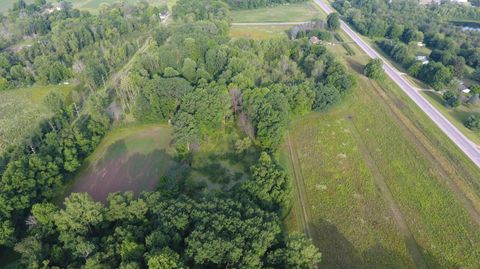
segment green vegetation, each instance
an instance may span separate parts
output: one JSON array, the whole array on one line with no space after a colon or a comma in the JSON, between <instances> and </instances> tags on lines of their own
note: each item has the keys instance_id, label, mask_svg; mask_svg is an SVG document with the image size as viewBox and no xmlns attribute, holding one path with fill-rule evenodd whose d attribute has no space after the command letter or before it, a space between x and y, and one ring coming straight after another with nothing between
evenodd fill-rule
<instances>
[{"instance_id":1,"label":"green vegetation","mask_svg":"<svg viewBox=\"0 0 480 269\"><path fill-rule=\"evenodd\" d=\"M304 2L308 0L245 0L241 1L233 0L226 0L230 7L234 9L251 9L264 7L268 6L285 5L295 3Z\"/></svg>"},{"instance_id":2,"label":"green vegetation","mask_svg":"<svg viewBox=\"0 0 480 269\"><path fill-rule=\"evenodd\" d=\"M0 98L2 101L0 105L0 153L10 145L14 145L24 140L25 136L33 132L38 124L52 115L53 113L44 103L44 99L47 94L54 91L63 93L66 97L72 88L72 86L64 85L66 86L44 86L32 87L21 89L4 91L0 91Z\"/></svg>"},{"instance_id":3,"label":"green vegetation","mask_svg":"<svg viewBox=\"0 0 480 269\"><path fill-rule=\"evenodd\" d=\"M69 0L73 5L73 7L81 10L85 10L94 13L98 12L101 7L103 6L122 2L122 0ZM3 0L0 4L0 13L5 13L12 8L13 4L19 1L15 0ZM155 5L160 6L166 4L171 8L175 4L176 0L146 0L151 5ZM133 0L125 0L131 4L135 4L139 1ZM32 0L27 0L24 2L30 3L35 2ZM47 2L56 3L56 1L52 0L47 0Z\"/></svg>"},{"instance_id":4,"label":"green vegetation","mask_svg":"<svg viewBox=\"0 0 480 269\"><path fill-rule=\"evenodd\" d=\"M380 59L371 59L365 66L364 71L364 75L372 79L379 80L379 79L383 79L385 76L383 69L383 61Z\"/></svg>"},{"instance_id":5,"label":"green vegetation","mask_svg":"<svg viewBox=\"0 0 480 269\"><path fill-rule=\"evenodd\" d=\"M470 115L480 115L480 106L477 104L462 104L457 107L453 108L449 108L445 106L444 100L440 94L433 92L422 92L425 97L453 124L464 134L475 143L480 144L480 132L471 130L465 127L464 124L467 119Z\"/></svg>"},{"instance_id":6,"label":"green vegetation","mask_svg":"<svg viewBox=\"0 0 480 269\"><path fill-rule=\"evenodd\" d=\"M290 27L288 26L234 26L231 27L229 36L233 39L237 39L242 38L262 40L283 37L285 37L287 32Z\"/></svg>"},{"instance_id":7,"label":"green vegetation","mask_svg":"<svg viewBox=\"0 0 480 269\"><path fill-rule=\"evenodd\" d=\"M121 191L133 191L138 194L142 191L152 190L159 184L160 178L164 177L179 178L175 174L178 168L176 163L173 159L175 155L175 151L170 145L172 131L170 127L163 125L134 125L136 126L123 127L117 128L109 132L95 150L85 161L84 167L80 171L72 182L67 188L69 192L88 192L96 201L105 201L109 193ZM99 177L102 181L99 186Z\"/></svg>"},{"instance_id":8,"label":"green vegetation","mask_svg":"<svg viewBox=\"0 0 480 269\"><path fill-rule=\"evenodd\" d=\"M272 7L260 8L252 10L235 10L231 12L231 15L233 22L242 22L246 23L251 22L301 22L310 20L314 18L321 18L325 15L319 11L319 7L310 1L308 1L304 3L292 4L288 4Z\"/></svg>"},{"instance_id":9,"label":"green vegetation","mask_svg":"<svg viewBox=\"0 0 480 269\"><path fill-rule=\"evenodd\" d=\"M220 0L179 0L171 16L177 21L171 24L160 23L158 14L161 10L144 3L138 6L120 5L105 6L97 15L82 13L68 6L52 12L44 12L48 6L42 0L28 6L20 0L10 14L35 15L45 22L27 21L33 28L24 29L38 34L31 47L5 53L2 62L8 83L11 88L34 83L54 84L71 77L88 89L66 102L56 90L45 97L45 103L56 113L40 125L37 132L2 156L0 160L0 212L0 245L14 250L22 256L17 263L24 267L61 267L144 268L148 266L208 268L242 267L251 268L309 268L320 261L320 253L304 235L284 233L280 222L291 209L291 180L274 155L282 141L291 118L314 110L325 110L348 94L354 83L343 65L321 45L310 43L306 38L295 40L285 38L262 41L229 39L229 7ZM85 191L89 193L72 193L65 200L63 209L52 204L66 187L66 192ZM112 122L114 126L126 124L131 127L117 129L97 148ZM22 27L20 19L9 16L10 28ZM125 189L133 192L110 194ZM106 201L105 205L95 202L92 197L97 200ZM25 34L11 40L26 39Z\"/></svg>"},{"instance_id":10,"label":"green vegetation","mask_svg":"<svg viewBox=\"0 0 480 269\"><path fill-rule=\"evenodd\" d=\"M43 119L0 156L0 249L7 255L13 251L20 256L11 266L22 268L294 268L305 269L315 267L373 268L450 267L475 268L480 266L480 196L480 172L389 79L370 80L360 74L364 72L373 78L381 78L381 60L367 63L367 59L338 29L338 15L295 26L288 39L277 29L276 38L267 39L269 26L259 26L249 39L241 39L243 26L232 30L229 23L241 18L252 22L306 20L322 14L312 2L278 5L298 1L270 0L229 1L217 0L178 0L172 10L172 23L166 23L158 16L167 9L143 2L137 5L121 4L102 5L96 0L83 1L83 8L102 6L96 13L81 12L68 4L60 4L60 10L49 10L50 6L41 0L29 5L20 0L2 21L6 27L0 36L0 59L0 88L3 94L23 92L17 88L29 85L56 85L66 80L74 81L82 91L73 91L65 97L60 86L32 93L32 103L45 110ZM388 34L409 43L424 38L419 30L411 28L392 29ZM459 96L446 94L448 103ZM264 7L246 12L241 8ZM466 125L475 126L475 118Z\"/></svg>"},{"instance_id":11,"label":"green vegetation","mask_svg":"<svg viewBox=\"0 0 480 269\"><path fill-rule=\"evenodd\" d=\"M411 75L418 78L437 90L457 87L451 83L454 77L461 79L472 75L472 68L477 69L479 56L478 44L480 40L480 32L461 29L449 20L461 17L466 17L470 19L479 19L479 13L477 9L469 6L446 3L439 5L422 5L417 2L393 1L356 1L336 0L333 5L357 31L364 35L377 39L379 47L394 60L404 66ZM427 58L418 59L414 57L426 51L421 47L426 45L430 50Z\"/></svg>"},{"instance_id":12,"label":"green vegetation","mask_svg":"<svg viewBox=\"0 0 480 269\"><path fill-rule=\"evenodd\" d=\"M361 78L351 97L326 115L314 114L296 121L291 128L290 135L294 149L294 163L298 163L303 177L314 240L322 252L325 267L356 266L370 268L413 267L407 243L402 240L405 235L398 231L389 206L375 182L380 179L386 183L408 226L410 232L421 249L421 256L428 266L436 268L464 266L471 269L478 266L478 248L471 248L471 242L480 240L480 233L460 198L445 183L449 176L458 184L477 184L474 178L478 177L478 170L472 167L467 168L456 160L462 155L450 142L444 147L438 147L436 140L445 141L443 134L430 123L401 91L388 81L379 85ZM290 163L288 148L284 148L283 160ZM478 200L478 186L475 192L465 194ZM453 171L462 171L462 176L452 176ZM359 64L350 59L354 68ZM427 138L435 138L431 143ZM476 175L467 176L468 172Z\"/></svg>"},{"instance_id":13,"label":"green vegetation","mask_svg":"<svg viewBox=\"0 0 480 269\"><path fill-rule=\"evenodd\" d=\"M335 31L339 29L341 24L340 23L340 17L338 13L332 13L327 16L327 26L329 30Z\"/></svg>"},{"instance_id":14,"label":"green vegetation","mask_svg":"<svg viewBox=\"0 0 480 269\"><path fill-rule=\"evenodd\" d=\"M465 126L470 129L476 131L480 130L480 117L477 115L470 115L465 121Z\"/></svg>"}]
</instances>

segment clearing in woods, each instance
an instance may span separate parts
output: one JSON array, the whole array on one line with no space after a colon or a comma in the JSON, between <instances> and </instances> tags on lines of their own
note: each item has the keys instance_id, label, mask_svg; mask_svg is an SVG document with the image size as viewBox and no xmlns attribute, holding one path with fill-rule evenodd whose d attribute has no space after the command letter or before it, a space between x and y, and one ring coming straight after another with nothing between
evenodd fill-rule
<instances>
[{"instance_id":1,"label":"clearing in woods","mask_svg":"<svg viewBox=\"0 0 480 269\"><path fill-rule=\"evenodd\" d=\"M294 185L300 188L293 213L286 222L291 229L307 230L322 253L322 268L415 268L480 268L480 197L480 172L428 118L389 80L378 83L370 80L361 75L363 65L368 60L364 55L348 56L341 46L328 47L336 54L343 57L348 67L357 77L357 86L347 98L329 112L312 114L295 120L290 129L290 134L280 156L294 178L303 182ZM302 203L308 208L302 210Z\"/></svg>"},{"instance_id":2,"label":"clearing in woods","mask_svg":"<svg viewBox=\"0 0 480 269\"><path fill-rule=\"evenodd\" d=\"M178 165L173 159L175 153L174 149L170 146L172 132L171 127L164 125L140 125L131 127L118 128L110 132L103 140L92 155L88 157L79 173L69 188L69 192L87 192L95 199L101 201L105 201L109 192L124 191L133 191L136 193L143 191L154 189L162 176L167 176L175 178Z\"/></svg>"},{"instance_id":3,"label":"clearing in woods","mask_svg":"<svg viewBox=\"0 0 480 269\"><path fill-rule=\"evenodd\" d=\"M310 1L306 1L308 2L293 4L286 4L273 7L268 7L255 9L233 10L232 9L231 16L234 23L267 22L299 22L307 21L312 19L325 17L324 13L322 13L317 5Z\"/></svg>"}]
</instances>

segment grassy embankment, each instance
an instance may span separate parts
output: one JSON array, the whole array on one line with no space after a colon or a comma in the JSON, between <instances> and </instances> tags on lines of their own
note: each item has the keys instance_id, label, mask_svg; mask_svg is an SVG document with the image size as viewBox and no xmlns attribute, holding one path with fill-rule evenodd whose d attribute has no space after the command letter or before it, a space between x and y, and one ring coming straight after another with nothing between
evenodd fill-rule
<instances>
[{"instance_id":1,"label":"grassy embankment","mask_svg":"<svg viewBox=\"0 0 480 269\"><path fill-rule=\"evenodd\" d=\"M341 266L356 268L400 268L413 266L411 255L415 248L421 253L421 262L432 268L458 267L475 268L479 267L480 249L480 234L478 226L480 172L413 103L406 95L389 80L379 83L373 82L358 74L368 59L364 56L347 57L344 51L343 56L352 71L357 73L358 85L350 97L328 113L314 113L292 124L290 136L294 150L293 159L289 155L287 146L283 151L282 160L293 170L295 163L303 179L304 200L307 204L308 224L313 233L313 238L324 254L323 266L327 268ZM393 206L381 189L378 182L383 182L393 198ZM399 214L407 226L407 231L401 230L394 214ZM297 218L288 223L299 226L303 220L296 209ZM341 50L335 45L331 50L339 56ZM410 242L409 235L413 236L414 241Z\"/></svg>"}]
</instances>

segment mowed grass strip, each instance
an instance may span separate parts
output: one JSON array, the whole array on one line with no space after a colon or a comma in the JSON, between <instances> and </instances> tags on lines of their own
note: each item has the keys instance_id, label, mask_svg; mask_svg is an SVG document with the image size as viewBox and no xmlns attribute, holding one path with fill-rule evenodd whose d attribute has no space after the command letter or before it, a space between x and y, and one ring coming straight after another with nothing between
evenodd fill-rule
<instances>
[{"instance_id":1,"label":"mowed grass strip","mask_svg":"<svg viewBox=\"0 0 480 269\"><path fill-rule=\"evenodd\" d=\"M18 143L23 139L25 135L30 134L38 125L41 121L53 113L45 106L43 101L45 96L52 91L56 91L62 93L66 96L73 87L68 85L62 85L60 86L37 86L19 89L15 89L4 91L0 91L0 152L5 149L8 145Z\"/></svg>"},{"instance_id":2,"label":"mowed grass strip","mask_svg":"<svg viewBox=\"0 0 480 269\"><path fill-rule=\"evenodd\" d=\"M162 176L167 176L172 179L176 179L178 165L174 160L175 151L171 146L171 140L172 130L170 126L164 125L135 125L135 126L119 128L113 130L105 137L92 155L88 157L81 170L70 186L67 187L68 193L75 192L87 192L93 196L96 200L105 201L109 193L119 191L133 191L137 193L154 189Z\"/></svg>"},{"instance_id":3,"label":"mowed grass strip","mask_svg":"<svg viewBox=\"0 0 480 269\"><path fill-rule=\"evenodd\" d=\"M326 17L320 11L318 7L313 2L309 1L303 3L279 5L279 6L254 9L234 10L230 13L234 23L235 22L299 22L306 21L310 20L314 18L319 18Z\"/></svg>"}]
</instances>

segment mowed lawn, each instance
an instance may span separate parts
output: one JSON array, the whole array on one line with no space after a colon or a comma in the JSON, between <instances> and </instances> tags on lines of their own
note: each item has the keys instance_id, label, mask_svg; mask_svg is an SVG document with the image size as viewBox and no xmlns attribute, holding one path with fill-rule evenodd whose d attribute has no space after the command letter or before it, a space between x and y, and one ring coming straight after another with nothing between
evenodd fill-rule
<instances>
[{"instance_id":1,"label":"mowed lawn","mask_svg":"<svg viewBox=\"0 0 480 269\"><path fill-rule=\"evenodd\" d=\"M384 194L378 189L378 180L385 183L403 220L421 255L421 261L431 268L480 268L480 234L479 223L473 220L479 209L479 186L480 172L426 117L403 93L390 82L375 83L358 74L358 85L349 98L327 113L315 113L295 121L290 128L290 138L296 154L304 183L310 221L309 225L313 230L313 238L323 254L321 268L414 268L411 249L406 247L405 232L398 229L399 225L392 216L391 204L386 202ZM347 59L352 70L361 71L361 66L358 61L362 56ZM282 160L293 170L287 146L282 151ZM301 221L289 219L289 225L299 228ZM296 209L297 220L300 214Z\"/></svg>"},{"instance_id":2,"label":"mowed lawn","mask_svg":"<svg viewBox=\"0 0 480 269\"><path fill-rule=\"evenodd\" d=\"M256 9L236 10L232 10L231 15L233 22L237 23L244 22L242 23L253 22L296 22L307 21L318 17L320 18L325 16L321 13L318 7L312 2L308 1L303 3L279 5L280 6L261 8Z\"/></svg>"},{"instance_id":3,"label":"mowed lawn","mask_svg":"<svg viewBox=\"0 0 480 269\"><path fill-rule=\"evenodd\" d=\"M69 192L88 192L94 199L101 201L105 201L109 192L124 191L133 191L136 193L154 189L162 176L167 176L175 179L177 164L173 159L176 151L170 146L172 131L171 127L166 125L137 125L131 127L117 128L110 132L103 140L92 155L88 157L83 167L69 188Z\"/></svg>"},{"instance_id":4,"label":"mowed lawn","mask_svg":"<svg viewBox=\"0 0 480 269\"><path fill-rule=\"evenodd\" d=\"M8 145L17 143L23 139L26 134L30 134L38 125L40 121L51 115L51 111L45 106L43 101L45 96L52 91L62 92L66 96L73 86L63 85L60 86L39 86L17 89L13 89L5 91L0 91L0 152L5 149Z\"/></svg>"}]
</instances>

